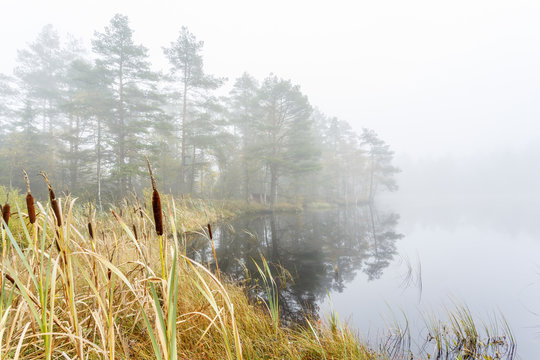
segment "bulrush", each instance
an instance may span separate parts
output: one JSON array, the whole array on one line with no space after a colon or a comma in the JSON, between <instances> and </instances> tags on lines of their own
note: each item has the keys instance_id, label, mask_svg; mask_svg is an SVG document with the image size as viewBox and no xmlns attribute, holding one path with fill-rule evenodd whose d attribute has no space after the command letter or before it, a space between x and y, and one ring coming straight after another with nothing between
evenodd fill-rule
<instances>
[{"instance_id":1,"label":"bulrush","mask_svg":"<svg viewBox=\"0 0 540 360\"><path fill-rule=\"evenodd\" d=\"M212 229L210 224L207 224L207 227L210 240L214 257L216 265L216 270L219 281L220 279L220 272L219 270L218 261L215 249L213 238Z\"/></svg>"},{"instance_id":2,"label":"bulrush","mask_svg":"<svg viewBox=\"0 0 540 360\"><path fill-rule=\"evenodd\" d=\"M90 220L87 225L89 234L91 239L93 240L94 238L94 233L92 223Z\"/></svg>"},{"instance_id":3,"label":"bulrush","mask_svg":"<svg viewBox=\"0 0 540 360\"><path fill-rule=\"evenodd\" d=\"M36 220L36 213L34 203L34 199L31 193L28 176L25 170L23 168L22 171L25 179L27 190L26 202L29 220L31 224L34 224Z\"/></svg>"},{"instance_id":4,"label":"bulrush","mask_svg":"<svg viewBox=\"0 0 540 360\"><path fill-rule=\"evenodd\" d=\"M55 194L46 174L45 171L41 171L40 173L46 181L49 193L49 196L51 204L53 211L57 220L57 224L60 228L62 225L62 218L60 210L59 204L55 196Z\"/></svg>"},{"instance_id":5,"label":"bulrush","mask_svg":"<svg viewBox=\"0 0 540 360\"><path fill-rule=\"evenodd\" d=\"M152 204L153 212L155 223L156 232L159 236L163 235L163 226L162 211L160 197L159 193L157 189L156 183L151 167L150 163L147 157L145 157L147 162L148 168L150 174L153 192L152 195Z\"/></svg>"},{"instance_id":6,"label":"bulrush","mask_svg":"<svg viewBox=\"0 0 540 360\"><path fill-rule=\"evenodd\" d=\"M160 255L161 264L162 268L162 275L163 279L167 280L166 266L164 252L163 242L162 238L163 232L163 218L162 214L161 203L159 193L157 189L155 178L154 178L149 159L145 157L150 175L151 179L153 192L152 195L152 205L156 232L158 236Z\"/></svg>"},{"instance_id":7,"label":"bulrush","mask_svg":"<svg viewBox=\"0 0 540 360\"><path fill-rule=\"evenodd\" d=\"M209 236L212 241L213 237L211 226L210 224L207 224L208 232L209 232Z\"/></svg>"},{"instance_id":8,"label":"bulrush","mask_svg":"<svg viewBox=\"0 0 540 360\"><path fill-rule=\"evenodd\" d=\"M10 216L10 206L8 202L6 202L2 208L2 217L7 226L8 225Z\"/></svg>"}]
</instances>

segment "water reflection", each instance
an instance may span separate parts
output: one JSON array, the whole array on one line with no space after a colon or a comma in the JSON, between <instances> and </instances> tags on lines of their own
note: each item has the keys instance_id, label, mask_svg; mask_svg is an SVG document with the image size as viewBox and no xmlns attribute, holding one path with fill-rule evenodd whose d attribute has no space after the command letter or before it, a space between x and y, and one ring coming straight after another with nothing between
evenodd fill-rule
<instances>
[{"instance_id":1,"label":"water reflection","mask_svg":"<svg viewBox=\"0 0 540 360\"><path fill-rule=\"evenodd\" d=\"M246 268L251 276L258 274L253 260L260 261L261 255L274 264L278 264L291 274L293 281L281 281L280 298L281 312L285 320L299 322L308 314L317 316L318 305L328 292L343 291L345 284L353 280L361 270L370 281L379 278L396 254L395 242L403 236L395 231L399 218L395 213L378 212L376 208L367 206L334 209L329 211L310 211L299 214L288 214L242 217L227 225L218 226L213 233L220 270L239 280L247 279ZM199 237L188 240L188 255L199 261L214 266L212 252L207 239ZM279 269L274 266L274 272L278 273Z\"/></svg>"}]
</instances>

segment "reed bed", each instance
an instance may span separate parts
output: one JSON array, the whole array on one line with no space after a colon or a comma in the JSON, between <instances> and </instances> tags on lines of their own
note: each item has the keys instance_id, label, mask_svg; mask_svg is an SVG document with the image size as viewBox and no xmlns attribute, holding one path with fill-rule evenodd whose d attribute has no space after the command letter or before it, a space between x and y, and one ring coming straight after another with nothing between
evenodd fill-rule
<instances>
[{"instance_id":1,"label":"reed bed","mask_svg":"<svg viewBox=\"0 0 540 360\"><path fill-rule=\"evenodd\" d=\"M426 343L432 347L418 356L411 355L408 330L396 330L391 332L381 346L370 347L333 312L328 321L308 319L305 326L287 327L281 324L278 291L271 268L264 258L258 259L257 267L266 295L262 302L249 300L248 289L227 279L218 267L213 271L185 256L186 232L204 233L214 249L211 224L225 216L223 207L188 198L178 201L171 197L160 198L155 179L151 177L152 190L143 200L134 196L108 213L99 212L90 204L79 204L70 197L58 198L47 176L42 173L49 191L49 201L45 204L34 201L28 180L26 198L13 192L11 205L7 202L2 205L1 234L2 245L0 275L0 359L252 359L421 359L425 358L494 359L514 354L513 339L505 321L501 329L486 326L487 337L483 336L465 307L450 313L449 324L442 325L433 318L427 320L430 337Z\"/></svg>"},{"instance_id":2,"label":"reed bed","mask_svg":"<svg viewBox=\"0 0 540 360\"><path fill-rule=\"evenodd\" d=\"M154 179L150 206L145 206L146 201L134 198L115 208L107 215L86 204L80 205L70 197L58 198L47 176L43 175L49 190L49 203L34 202L28 185L26 200L2 205L2 256L0 294L0 359L283 359L342 358L343 350L359 359L372 359L376 356L350 332L336 340L323 322L316 322L308 329L292 329L280 326L265 308L252 303L248 298L244 289L185 256L183 233L190 231L211 232L210 222L217 220L219 211L195 200L187 199L178 203L171 197L160 198Z\"/></svg>"}]
</instances>

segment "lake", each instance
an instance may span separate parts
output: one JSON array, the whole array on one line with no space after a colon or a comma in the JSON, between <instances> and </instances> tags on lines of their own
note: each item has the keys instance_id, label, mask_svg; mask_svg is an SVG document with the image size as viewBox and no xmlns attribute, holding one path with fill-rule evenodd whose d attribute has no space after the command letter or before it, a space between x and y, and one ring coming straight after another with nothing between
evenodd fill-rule
<instances>
[{"instance_id":1,"label":"lake","mask_svg":"<svg viewBox=\"0 0 540 360\"><path fill-rule=\"evenodd\" d=\"M302 322L307 314L328 318L332 308L336 311L341 321L358 330L360 336L375 344L386 338L396 322L409 329L412 350L422 348L428 335L424 320L432 316L446 321L448 312L458 306L467 306L477 321L492 324L492 318L504 316L516 338L518 358L530 359L540 355L540 229L538 225L540 210L537 202L528 199L454 198L433 200L392 196L387 196L372 206L353 206L299 213L241 217L226 225L216 226L214 233L219 268L241 282L258 274L253 259L260 263L261 255L270 262L282 266L273 268L276 276L286 280L280 291L280 305L284 322ZM197 260L215 266L208 239L199 238L189 241L188 254ZM286 269L294 281L288 280L281 269ZM423 350L432 354L429 343Z\"/></svg>"}]
</instances>

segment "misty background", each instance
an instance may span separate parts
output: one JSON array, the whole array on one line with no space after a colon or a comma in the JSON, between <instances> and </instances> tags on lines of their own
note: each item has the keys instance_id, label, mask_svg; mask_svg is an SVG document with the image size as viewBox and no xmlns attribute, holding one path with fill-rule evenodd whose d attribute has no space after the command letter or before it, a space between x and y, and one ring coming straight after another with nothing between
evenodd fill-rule
<instances>
[{"instance_id":1,"label":"misty background","mask_svg":"<svg viewBox=\"0 0 540 360\"><path fill-rule=\"evenodd\" d=\"M380 214L349 214L323 217L327 224L316 216L306 218L316 226L316 231L290 230L293 216L282 220L283 243L270 239L276 257L290 255L287 239L302 248L315 247L323 285L309 284L319 296L314 303L326 297L328 284L335 284L331 297L344 316L354 312L353 325L361 327L369 317L380 329L379 314L386 310L386 301L397 307L403 305L408 313L423 304L439 304L454 293L477 310L500 308L516 331L523 354L535 354L538 345L538 270L540 194L540 1L454 1L445 3L429 1L335 2L278 0L271 2L235 1L170 1L142 2L126 1L81 3L70 1L2 1L0 15L0 73L11 76L18 64L17 51L28 47L47 24L52 24L63 40L69 40L69 34L83 43L87 59L96 60L91 50L96 31L102 33L116 13L127 15L135 43L147 47L152 70L167 73L171 67L162 49L170 47L184 25L201 42L205 73L224 79L222 86L212 90L216 96L229 97L237 79L246 71L261 84L273 73L296 88L313 106L322 162L327 165L319 175L292 172L283 176L279 194L295 195L299 188L315 197L366 199L372 166L362 129L373 129L382 142L377 145L388 151L379 161L389 172L380 172L381 187L398 184L399 191L381 196ZM423 291L420 301L416 289L408 290L409 304L405 304L396 258L418 258L423 270ZM265 218L251 225L276 238L280 224ZM358 261L351 256L348 240L361 239ZM331 233L319 242L301 234L324 233ZM367 264L378 270L359 276L356 272ZM226 187L241 197L242 190L234 188L236 176ZM254 177L269 177L257 165ZM342 174L341 182L332 182L330 174ZM331 137L337 133L344 135L334 144ZM339 267L340 279L335 279L334 266ZM298 264L297 258L284 258L291 264ZM304 224L301 214L295 224ZM333 239L337 233L344 244ZM261 187L251 190L261 195ZM166 192L168 183L160 182ZM337 162L332 155L341 154Z\"/></svg>"},{"instance_id":2,"label":"misty background","mask_svg":"<svg viewBox=\"0 0 540 360\"><path fill-rule=\"evenodd\" d=\"M347 121L357 130L366 127L374 129L399 154L407 154L414 159L431 159L444 156L466 156L479 162L487 156L474 159L476 153L490 154L502 150L519 154L538 152L539 114L538 98L540 78L539 18L540 4L535 1L460 1L436 3L430 1L338 2L277 1L266 3L243 1L214 2L204 1L160 1L152 3L126 1L82 3L67 1L3 1L0 16L1 45L0 72L8 74L15 65L16 51L34 39L43 26L50 23L62 34L69 33L89 44L94 31L102 29L116 12L127 15L134 30L134 39L149 48L152 64L162 70L168 66L160 48L169 44L183 24L204 41L205 68L208 73L233 79L246 71L259 79L272 72L301 85L302 89L323 112Z\"/></svg>"},{"instance_id":3,"label":"misty background","mask_svg":"<svg viewBox=\"0 0 540 360\"><path fill-rule=\"evenodd\" d=\"M182 26L186 26L203 43L204 72L228 79L216 92L225 96L233 86L234 80L245 72L260 80L273 73L300 86L301 90L322 113L348 123L359 134L364 127L374 130L396 154L394 162L402 171L396 175L400 191L392 196L395 201L408 205L449 201L467 199L468 203L495 203L495 198L536 203L540 193L537 183L540 178L540 69L540 23L540 4L535 1L456 1L444 4L422 1L372 3L340 1L333 3L276 1L269 4L246 1L213 2L209 1L159 1L150 5L143 2L117 1L113 3L97 1L90 5L67 1L3 1L0 16L1 48L0 73L11 75L17 64L17 52L32 43L45 25L52 24L65 42L71 36L81 41L91 59L91 42L95 31L102 31L116 12L128 16L134 40L148 48L151 65L154 70L167 72L169 65L162 49L174 40ZM513 212L523 207L513 206Z\"/></svg>"}]
</instances>

